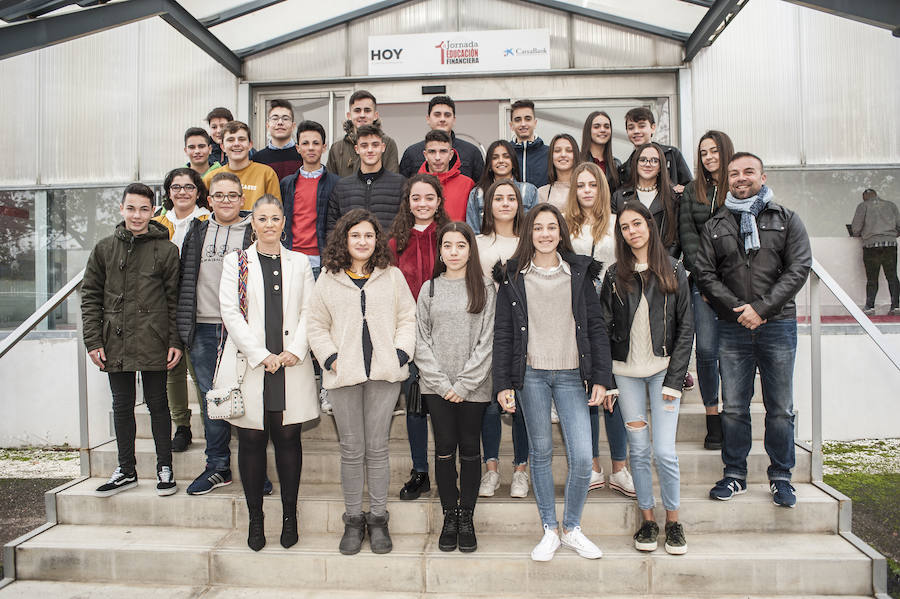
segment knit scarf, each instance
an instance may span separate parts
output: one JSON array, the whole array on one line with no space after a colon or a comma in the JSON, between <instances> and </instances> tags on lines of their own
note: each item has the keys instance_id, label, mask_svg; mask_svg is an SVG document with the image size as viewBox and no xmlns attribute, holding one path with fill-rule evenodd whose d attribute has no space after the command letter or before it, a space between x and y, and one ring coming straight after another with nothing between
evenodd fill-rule
<instances>
[{"instance_id":1,"label":"knit scarf","mask_svg":"<svg viewBox=\"0 0 900 599\"><path fill-rule=\"evenodd\" d=\"M735 199L729 190L726 196L725 206L733 213L741 215L741 223L740 232L744 239L745 251L756 250L760 249L760 241L757 224L757 218L774 195L764 184L757 195L744 199Z\"/></svg>"}]
</instances>

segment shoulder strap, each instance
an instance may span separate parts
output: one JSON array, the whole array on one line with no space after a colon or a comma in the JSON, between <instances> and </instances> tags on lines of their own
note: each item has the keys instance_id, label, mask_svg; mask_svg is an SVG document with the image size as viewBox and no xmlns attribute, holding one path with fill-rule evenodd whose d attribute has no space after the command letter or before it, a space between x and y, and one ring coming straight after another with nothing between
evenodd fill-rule
<instances>
[{"instance_id":1,"label":"shoulder strap","mask_svg":"<svg viewBox=\"0 0 900 599\"><path fill-rule=\"evenodd\" d=\"M434 278L431 278L429 282L429 297L433 297L434 295Z\"/></svg>"},{"instance_id":2,"label":"shoulder strap","mask_svg":"<svg viewBox=\"0 0 900 599\"><path fill-rule=\"evenodd\" d=\"M247 286L248 270L247 255L245 250L238 250L238 288L239 306L241 313L246 322L247 320Z\"/></svg>"}]
</instances>

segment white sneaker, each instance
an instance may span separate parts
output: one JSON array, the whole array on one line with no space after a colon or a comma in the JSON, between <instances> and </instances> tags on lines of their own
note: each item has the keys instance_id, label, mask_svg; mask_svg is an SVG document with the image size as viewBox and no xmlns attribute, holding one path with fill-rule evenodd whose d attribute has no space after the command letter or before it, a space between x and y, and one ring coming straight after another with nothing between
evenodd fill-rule
<instances>
[{"instance_id":1,"label":"white sneaker","mask_svg":"<svg viewBox=\"0 0 900 599\"><path fill-rule=\"evenodd\" d=\"M500 485L500 476L498 471L487 470L482 476L478 493L480 497L490 497L494 496L495 492Z\"/></svg>"},{"instance_id":2,"label":"white sneaker","mask_svg":"<svg viewBox=\"0 0 900 599\"><path fill-rule=\"evenodd\" d=\"M550 561L561 544L560 538L556 531L551 529L545 524L543 527L544 533L542 539L534 548L531 553L531 560L542 562Z\"/></svg>"},{"instance_id":3,"label":"white sneaker","mask_svg":"<svg viewBox=\"0 0 900 599\"><path fill-rule=\"evenodd\" d=\"M609 487L630 498L637 498L632 476L629 472L626 467L619 471L610 474L609 479Z\"/></svg>"},{"instance_id":4,"label":"white sneaker","mask_svg":"<svg viewBox=\"0 0 900 599\"><path fill-rule=\"evenodd\" d=\"M319 394L320 404L320 408L321 412L329 415L333 415L333 409L331 404L327 399L327 389L322 388Z\"/></svg>"},{"instance_id":5,"label":"white sneaker","mask_svg":"<svg viewBox=\"0 0 900 599\"><path fill-rule=\"evenodd\" d=\"M605 485L605 476L601 465L601 468L599 472L595 471L592 468L589 486L589 491L603 488Z\"/></svg>"},{"instance_id":6,"label":"white sneaker","mask_svg":"<svg viewBox=\"0 0 900 599\"><path fill-rule=\"evenodd\" d=\"M571 531L563 533L560 537L561 544L577 552L579 555L588 559L598 559L602 557L602 551L582 533L580 526L576 526Z\"/></svg>"},{"instance_id":7,"label":"white sneaker","mask_svg":"<svg viewBox=\"0 0 900 599\"><path fill-rule=\"evenodd\" d=\"M527 471L523 470L514 471L510 489L510 496L514 498L523 498L527 497L529 489L529 475Z\"/></svg>"},{"instance_id":8,"label":"white sneaker","mask_svg":"<svg viewBox=\"0 0 900 599\"><path fill-rule=\"evenodd\" d=\"M551 402L551 416L550 414L551 422L552 424L556 424L559 423L559 416L554 402Z\"/></svg>"}]
</instances>

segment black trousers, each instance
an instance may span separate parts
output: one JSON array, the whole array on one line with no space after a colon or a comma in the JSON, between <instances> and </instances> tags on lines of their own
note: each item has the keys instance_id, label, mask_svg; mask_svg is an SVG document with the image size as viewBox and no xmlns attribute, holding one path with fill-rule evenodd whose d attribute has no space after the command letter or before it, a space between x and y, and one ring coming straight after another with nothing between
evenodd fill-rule
<instances>
[{"instance_id":1,"label":"black trousers","mask_svg":"<svg viewBox=\"0 0 900 599\"><path fill-rule=\"evenodd\" d=\"M136 426L134 412L136 396L135 371L108 373L113 400L113 419L118 451L118 462L122 472L131 473L136 470L135 447ZM157 472L161 466L172 466L171 437L171 422L166 389L167 371L141 371L141 377L145 402L149 409L151 418L151 428L157 456Z\"/></svg>"},{"instance_id":2,"label":"black trousers","mask_svg":"<svg viewBox=\"0 0 900 599\"><path fill-rule=\"evenodd\" d=\"M878 278L880 270L883 269L888 285L891 298L891 308L900 307L900 281L897 274L897 246L863 248L863 259L866 275L866 308L874 307L879 284Z\"/></svg>"},{"instance_id":3,"label":"black trousers","mask_svg":"<svg viewBox=\"0 0 900 599\"><path fill-rule=\"evenodd\" d=\"M260 430L237 427L239 444L238 455L238 464L249 513L261 513L263 504L263 489L267 467L267 456L266 452L269 438L271 438L274 446L275 460L278 474L283 511L283 515L296 515L298 493L302 467L301 424L283 425L283 411L266 411L264 417L264 429Z\"/></svg>"},{"instance_id":4,"label":"black trousers","mask_svg":"<svg viewBox=\"0 0 900 599\"><path fill-rule=\"evenodd\" d=\"M483 416L489 403L483 402L470 402L452 403L437 395L428 394L424 395L431 418L435 447L435 476L443 510L452 509L458 505L465 508L474 509L480 484L481 470L480 440ZM456 454L458 448L460 467L458 475L456 465Z\"/></svg>"}]
</instances>

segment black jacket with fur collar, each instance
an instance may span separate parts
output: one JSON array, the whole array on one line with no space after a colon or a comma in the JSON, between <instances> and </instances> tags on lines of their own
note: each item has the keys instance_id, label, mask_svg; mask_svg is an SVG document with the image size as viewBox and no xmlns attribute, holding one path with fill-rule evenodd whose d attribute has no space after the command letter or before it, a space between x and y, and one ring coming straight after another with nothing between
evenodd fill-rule
<instances>
[{"instance_id":1,"label":"black jacket with fur collar","mask_svg":"<svg viewBox=\"0 0 900 599\"><path fill-rule=\"evenodd\" d=\"M495 318L493 364L493 380L494 394L504 389L521 389L523 385L527 358L528 333L529 327L524 276L518 272L520 268L515 259L509 259L504 267L498 262L494 269L494 278L499 285ZM579 353L579 370L588 391L594 383L609 388L611 384L611 361L610 348L600 302L592 281L598 278L602 267L600 263L587 256L568 253L561 256L571 269L572 311L576 327L576 340Z\"/></svg>"}]
</instances>

